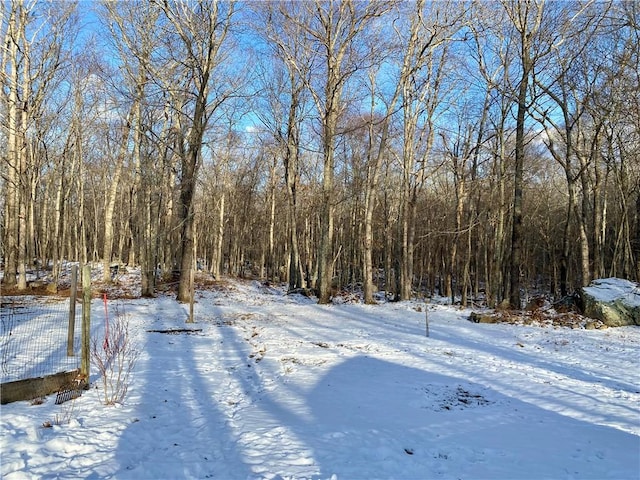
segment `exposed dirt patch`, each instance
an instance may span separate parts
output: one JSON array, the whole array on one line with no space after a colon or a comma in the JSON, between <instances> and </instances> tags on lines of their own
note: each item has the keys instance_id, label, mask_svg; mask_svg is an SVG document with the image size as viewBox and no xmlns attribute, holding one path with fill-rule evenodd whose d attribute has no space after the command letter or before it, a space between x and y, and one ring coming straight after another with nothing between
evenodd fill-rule
<instances>
[{"instance_id":1,"label":"exposed dirt patch","mask_svg":"<svg viewBox=\"0 0 640 480\"><path fill-rule=\"evenodd\" d=\"M154 333L159 333L173 335L185 334L190 335L202 335L202 329L188 329L182 328L184 329L157 329L147 330L147 332Z\"/></svg>"},{"instance_id":2,"label":"exposed dirt patch","mask_svg":"<svg viewBox=\"0 0 640 480\"><path fill-rule=\"evenodd\" d=\"M554 309L537 309L532 311L523 311L501 310L482 312L474 312L470 315L469 320L475 323L508 323L518 325L531 325L547 327L562 327L576 329L606 329L607 327L603 322L589 318L575 312L558 312Z\"/></svg>"},{"instance_id":3,"label":"exposed dirt patch","mask_svg":"<svg viewBox=\"0 0 640 480\"><path fill-rule=\"evenodd\" d=\"M473 392L461 385L454 386L431 385L421 388L430 404L422 406L437 411L448 411L487 406L494 402L492 402L479 393Z\"/></svg>"}]
</instances>

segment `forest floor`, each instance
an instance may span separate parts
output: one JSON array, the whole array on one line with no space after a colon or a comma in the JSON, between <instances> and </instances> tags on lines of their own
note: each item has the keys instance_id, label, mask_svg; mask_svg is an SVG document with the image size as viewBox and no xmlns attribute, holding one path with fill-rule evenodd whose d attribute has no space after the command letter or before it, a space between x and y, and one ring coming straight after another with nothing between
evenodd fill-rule
<instances>
[{"instance_id":1,"label":"forest floor","mask_svg":"<svg viewBox=\"0 0 640 480\"><path fill-rule=\"evenodd\" d=\"M500 479L551 478L636 479L640 477L640 327L586 330L583 325L561 326L545 318L509 323L473 323L470 310L437 302L411 301L364 305L351 295L338 296L333 305L318 305L313 298L287 294L282 286L232 279L202 284L196 295L195 324L187 324L189 305L177 303L171 288L152 299L137 298L133 281L123 276L120 291L109 288L106 314L102 298L95 298L92 307L92 334L100 341L105 334L107 318L124 320L139 356L131 374L131 382L123 403L103 405L103 385L93 366L90 388L81 397L56 406L55 395L36 402L18 402L2 406L0 428L1 475L7 479L40 478L111 478L320 479L427 478ZM42 298L35 295L28 300L37 303Z\"/></svg>"}]
</instances>

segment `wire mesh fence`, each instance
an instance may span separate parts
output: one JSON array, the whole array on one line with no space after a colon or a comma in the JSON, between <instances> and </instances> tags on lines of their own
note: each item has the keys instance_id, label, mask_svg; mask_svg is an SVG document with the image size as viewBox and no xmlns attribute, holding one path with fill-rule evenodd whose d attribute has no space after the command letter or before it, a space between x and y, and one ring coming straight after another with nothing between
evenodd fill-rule
<instances>
[{"instance_id":1,"label":"wire mesh fence","mask_svg":"<svg viewBox=\"0 0 640 480\"><path fill-rule=\"evenodd\" d=\"M0 384L30 378L35 378L78 369L81 361L81 329L82 309L79 304L73 315L73 323L69 322L70 314L70 299L32 296L2 296L0 306ZM71 339L69 335L70 325L73 329Z\"/></svg>"}]
</instances>

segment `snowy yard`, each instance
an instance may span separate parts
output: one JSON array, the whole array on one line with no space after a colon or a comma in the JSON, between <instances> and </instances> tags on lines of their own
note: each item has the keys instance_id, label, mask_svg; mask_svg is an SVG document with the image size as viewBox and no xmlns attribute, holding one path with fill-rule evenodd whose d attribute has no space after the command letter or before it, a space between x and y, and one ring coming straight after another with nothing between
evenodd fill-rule
<instances>
[{"instance_id":1,"label":"snowy yard","mask_svg":"<svg viewBox=\"0 0 640 480\"><path fill-rule=\"evenodd\" d=\"M2 478L233 479L525 479L638 479L640 475L640 327L588 330L502 324L475 324L465 320L470 312L447 306L429 305L430 337L425 338L424 305L416 302L388 303L376 306L353 304L321 306L302 296L286 296L282 290L252 282L235 282L223 290L198 292L195 325L185 325L189 306L177 304L172 297L111 301L125 311L142 353L135 369L131 387L124 405L103 406L98 391L89 391L75 401L56 406L51 396L42 406L21 402L2 406L0 429ZM102 335L105 315L99 299L92 311L93 332ZM196 332L169 334L149 331L193 327ZM70 418L70 422L43 428L58 415Z\"/></svg>"}]
</instances>

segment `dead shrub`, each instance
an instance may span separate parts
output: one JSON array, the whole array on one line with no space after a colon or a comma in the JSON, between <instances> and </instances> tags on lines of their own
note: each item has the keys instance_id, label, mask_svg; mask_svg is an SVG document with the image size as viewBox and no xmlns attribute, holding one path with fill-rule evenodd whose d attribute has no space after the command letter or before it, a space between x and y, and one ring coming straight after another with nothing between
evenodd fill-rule
<instances>
[{"instance_id":1,"label":"dead shrub","mask_svg":"<svg viewBox=\"0 0 640 480\"><path fill-rule=\"evenodd\" d=\"M132 340L129 330L129 319L125 313L116 308L114 319L106 323L104 339L93 336L91 346L91 361L100 373L102 385L102 400L105 405L113 405L117 403L122 403L127 393L130 382L131 373L140 354L139 350Z\"/></svg>"}]
</instances>

